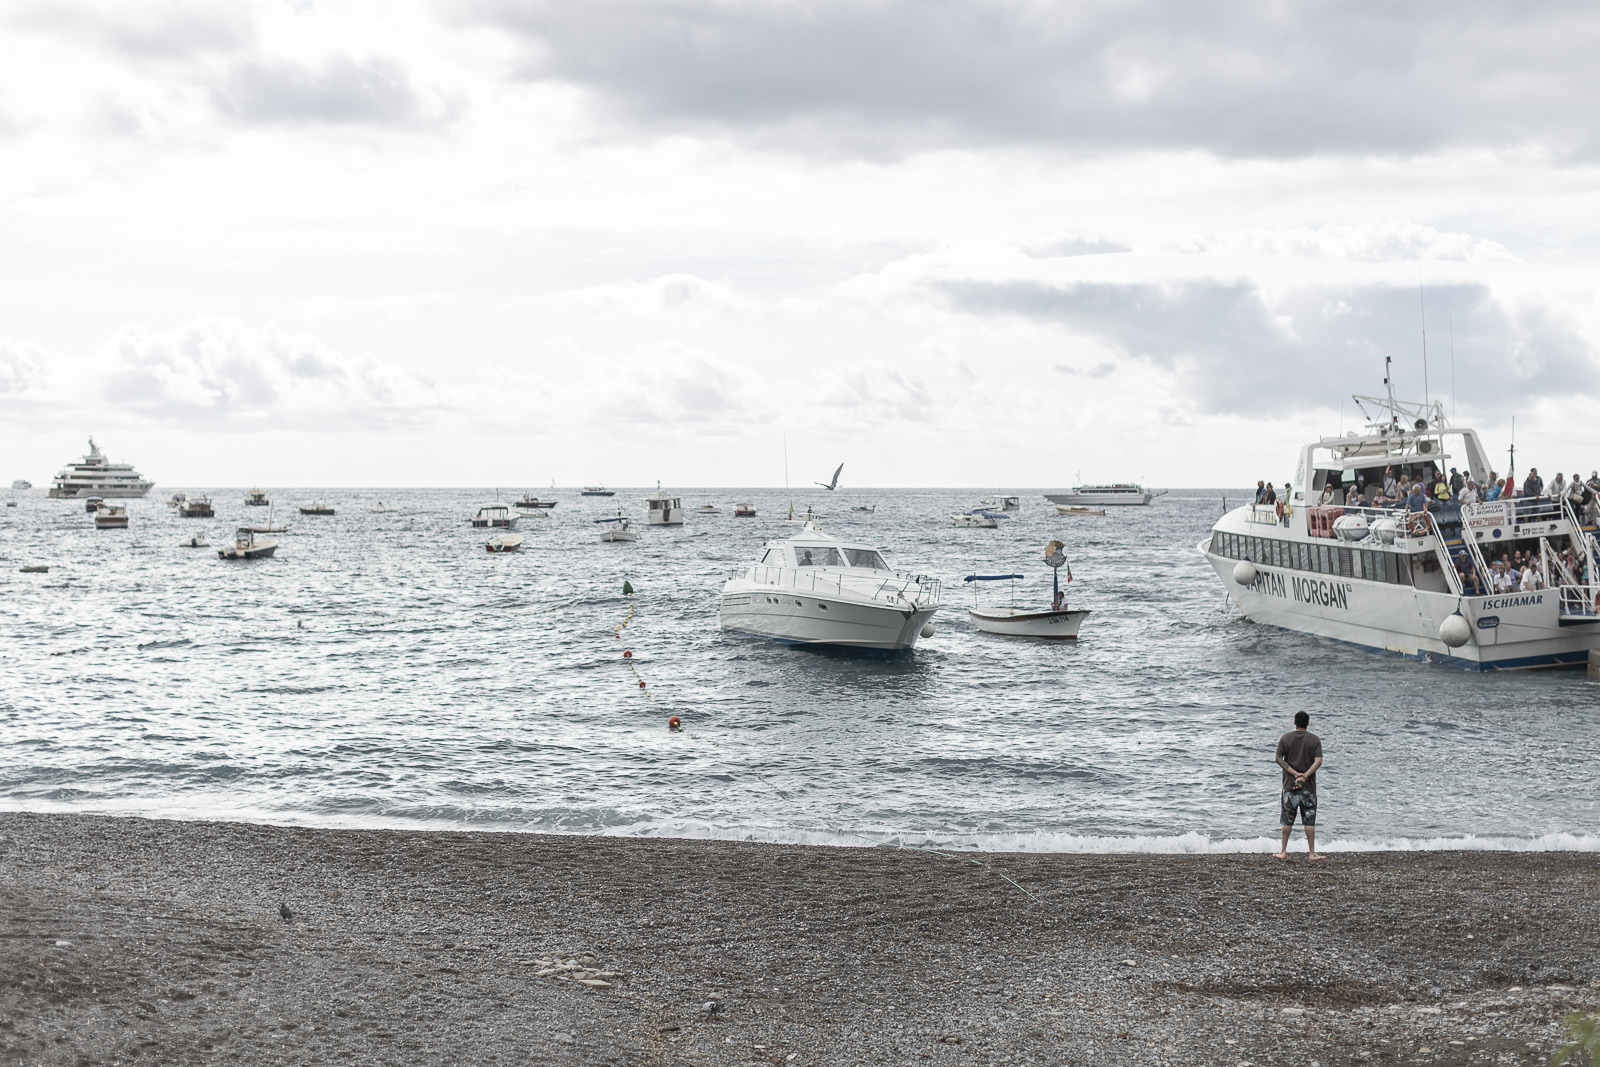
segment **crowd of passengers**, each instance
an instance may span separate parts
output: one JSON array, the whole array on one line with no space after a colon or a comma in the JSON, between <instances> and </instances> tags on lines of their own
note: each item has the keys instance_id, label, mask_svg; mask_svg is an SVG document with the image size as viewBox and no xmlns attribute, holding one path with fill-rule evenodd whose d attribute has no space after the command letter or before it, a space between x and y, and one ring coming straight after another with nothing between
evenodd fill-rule
<instances>
[{"instance_id":1,"label":"crowd of passengers","mask_svg":"<svg viewBox=\"0 0 1600 1067\"><path fill-rule=\"evenodd\" d=\"M1586 525L1600 524L1600 471L1592 471L1587 481L1575 470L1569 478L1558 472L1548 486L1533 467L1519 487L1511 476L1502 479L1494 471L1482 485L1470 474L1451 468L1448 478L1432 464L1426 475L1414 481L1405 472L1397 476L1387 467L1381 479L1369 484L1363 474L1349 485L1329 482L1317 499L1320 506L1402 508L1410 513L1437 512L1441 526L1458 524L1461 506L1509 499L1548 500L1553 502L1565 497ZM1458 553L1454 561L1465 595L1486 595L1543 589L1550 585L1575 585L1588 583L1587 565L1569 542L1548 555L1529 550L1503 551L1480 573L1465 548ZM1281 494L1263 480L1257 486L1256 503L1275 507L1280 523L1288 524L1290 485L1286 483Z\"/></svg>"},{"instance_id":2,"label":"crowd of passengers","mask_svg":"<svg viewBox=\"0 0 1600 1067\"><path fill-rule=\"evenodd\" d=\"M1448 477L1431 465L1428 474L1413 481L1407 473L1395 474L1391 468L1385 470L1382 479L1369 484L1364 473L1349 484L1329 482L1316 501L1322 506L1402 508L1410 512L1439 511L1456 512L1459 506L1508 499L1565 497L1587 524L1595 524L1600 515L1600 471L1592 471L1587 481L1575 470L1569 478L1558 472L1548 486L1533 467L1519 488L1513 477L1502 478L1492 470L1488 480L1481 484L1471 475L1452 467ZM1255 504L1275 506L1281 522L1287 523L1291 485L1285 484L1281 496L1270 482L1258 481Z\"/></svg>"}]
</instances>

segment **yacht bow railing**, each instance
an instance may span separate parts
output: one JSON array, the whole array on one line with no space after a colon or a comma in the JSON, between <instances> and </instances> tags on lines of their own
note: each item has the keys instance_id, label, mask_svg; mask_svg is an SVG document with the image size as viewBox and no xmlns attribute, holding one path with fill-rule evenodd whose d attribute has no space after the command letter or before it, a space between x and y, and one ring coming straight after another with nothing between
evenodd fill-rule
<instances>
[{"instance_id":1,"label":"yacht bow railing","mask_svg":"<svg viewBox=\"0 0 1600 1067\"><path fill-rule=\"evenodd\" d=\"M942 581L923 575L895 574L881 578L874 574L854 574L822 568L786 568L757 565L730 571L729 580L747 580L754 584L798 591L845 593L846 587L855 595L892 604L921 607L936 606L941 602Z\"/></svg>"}]
</instances>

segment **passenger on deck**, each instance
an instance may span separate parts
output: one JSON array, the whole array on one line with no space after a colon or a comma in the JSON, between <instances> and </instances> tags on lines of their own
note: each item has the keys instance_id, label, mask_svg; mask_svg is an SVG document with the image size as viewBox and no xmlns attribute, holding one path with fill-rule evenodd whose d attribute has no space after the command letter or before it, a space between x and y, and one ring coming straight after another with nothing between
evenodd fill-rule
<instances>
[{"instance_id":1,"label":"passenger on deck","mask_svg":"<svg viewBox=\"0 0 1600 1067\"><path fill-rule=\"evenodd\" d=\"M1451 490L1453 496L1459 494L1466 481L1456 468L1451 468L1449 482Z\"/></svg>"},{"instance_id":2,"label":"passenger on deck","mask_svg":"<svg viewBox=\"0 0 1600 1067\"><path fill-rule=\"evenodd\" d=\"M1559 470L1550 483L1548 489L1549 495L1553 498L1558 498L1565 495L1566 489L1566 483L1563 475Z\"/></svg>"},{"instance_id":3,"label":"passenger on deck","mask_svg":"<svg viewBox=\"0 0 1600 1067\"><path fill-rule=\"evenodd\" d=\"M1449 482L1441 475L1436 475L1431 488L1433 497L1437 503L1444 504L1454 499L1454 493Z\"/></svg>"},{"instance_id":4,"label":"passenger on deck","mask_svg":"<svg viewBox=\"0 0 1600 1067\"><path fill-rule=\"evenodd\" d=\"M1401 498L1399 494L1399 487L1391 468L1386 467L1383 478L1382 495L1389 500L1396 500Z\"/></svg>"},{"instance_id":5,"label":"passenger on deck","mask_svg":"<svg viewBox=\"0 0 1600 1067\"><path fill-rule=\"evenodd\" d=\"M1414 483L1411 487L1405 502L1406 510L1413 513L1425 512L1427 508L1427 501L1421 483Z\"/></svg>"},{"instance_id":6,"label":"passenger on deck","mask_svg":"<svg viewBox=\"0 0 1600 1067\"><path fill-rule=\"evenodd\" d=\"M1346 505L1350 507L1365 507L1367 503L1367 489L1364 478L1359 475L1356 484L1347 492Z\"/></svg>"},{"instance_id":7,"label":"passenger on deck","mask_svg":"<svg viewBox=\"0 0 1600 1067\"><path fill-rule=\"evenodd\" d=\"M1456 556L1456 565L1464 593L1470 596L1478 596L1483 595L1483 589L1475 568L1466 549L1462 549Z\"/></svg>"},{"instance_id":8,"label":"passenger on deck","mask_svg":"<svg viewBox=\"0 0 1600 1067\"><path fill-rule=\"evenodd\" d=\"M1468 476L1457 496L1458 502L1464 506L1479 503L1479 493L1476 481Z\"/></svg>"},{"instance_id":9,"label":"passenger on deck","mask_svg":"<svg viewBox=\"0 0 1600 1067\"><path fill-rule=\"evenodd\" d=\"M1529 497L1538 497L1543 495L1544 487L1544 482L1539 476L1536 468L1530 468L1529 473L1522 486L1522 496Z\"/></svg>"},{"instance_id":10,"label":"passenger on deck","mask_svg":"<svg viewBox=\"0 0 1600 1067\"><path fill-rule=\"evenodd\" d=\"M1290 521L1291 510L1291 483L1284 483L1282 496L1279 501L1279 515L1281 523L1287 527Z\"/></svg>"},{"instance_id":11,"label":"passenger on deck","mask_svg":"<svg viewBox=\"0 0 1600 1067\"><path fill-rule=\"evenodd\" d=\"M1525 565L1521 573L1521 579L1518 587L1520 591L1527 592L1544 589L1544 583L1538 568L1529 563Z\"/></svg>"},{"instance_id":12,"label":"passenger on deck","mask_svg":"<svg viewBox=\"0 0 1600 1067\"><path fill-rule=\"evenodd\" d=\"M1321 495L1319 502L1321 506L1329 506L1335 501L1335 490L1333 484L1329 483L1325 487Z\"/></svg>"},{"instance_id":13,"label":"passenger on deck","mask_svg":"<svg viewBox=\"0 0 1600 1067\"><path fill-rule=\"evenodd\" d=\"M1265 503L1265 484L1264 480L1258 480L1255 496L1255 504L1259 505Z\"/></svg>"}]
</instances>

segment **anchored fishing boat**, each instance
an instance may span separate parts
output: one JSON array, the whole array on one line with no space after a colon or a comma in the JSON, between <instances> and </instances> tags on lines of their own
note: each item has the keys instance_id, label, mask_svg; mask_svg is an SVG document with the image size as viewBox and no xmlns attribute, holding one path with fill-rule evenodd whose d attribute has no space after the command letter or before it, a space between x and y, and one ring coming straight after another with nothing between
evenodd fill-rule
<instances>
[{"instance_id":1,"label":"anchored fishing boat","mask_svg":"<svg viewBox=\"0 0 1600 1067\"><path fill-rule=\"evenodd\" d=\"M1519 497L1475 504L1435 503L1421 511L1393 502L1369 503L1360 490L1384 485L1386 475L1424 480L1425 486L1455 463L1482 485L1491 482L1488 458L1475 430L1449 426L1442 404L1421 405L1397 402L1386 374L1387 396L1354 398L1371 420L1367 432L1322 438L1301 448L1294 490L1282 515L1274 505L1247 504L1225 514L1198 548L1215 569L1234 603L1250 620L1392 654L1483 670L1582 665L1600 644L1600 549L1592 516L1580 516L1568 497ZM1538 588L1514 593L1488 592L1490 560L1519 551L1532 560Z\"/></svg>"},{"instance_id":2,"label":"anchored fishing boat","mask_svg":"<svg viewBox=\"0 0 1600 1067\"><path fill-rule=\"evenodd\" d=\"M940 605L940 583L936 579L892 571L877 548L840 541L826 535L813 517L794 538L766 542L761 560L756 565L732 571L721 592L719 623L724 630L771 638L786 643L886 650L910 649L919 637L932 636L931 620Z\"/></svg>"},{"instance_id":3,"label":"anchored fishing boat","mask_svg":"<svg viewBox=\"0 0 1600 1067\"><path fill-rule=\"evenodd\" d=\"M646 498L647 525L682 525L685 520L685 511L679 497L669 495L660 490L659 485L656 492Z\"/></svg>"},{"instance_id":4,"label":"anchored fishing boat","mask_svg":"<svg viewBox=\"0 0 1600 1067\"><path fill-rule=\"evenodd\" d=\"M638 534L633 530L631 520L624 516L619 508L617 516L593 520L604 527L600 535L600 541L606 543L632 543L638 541Z\"/></svg>"}]
</instances>

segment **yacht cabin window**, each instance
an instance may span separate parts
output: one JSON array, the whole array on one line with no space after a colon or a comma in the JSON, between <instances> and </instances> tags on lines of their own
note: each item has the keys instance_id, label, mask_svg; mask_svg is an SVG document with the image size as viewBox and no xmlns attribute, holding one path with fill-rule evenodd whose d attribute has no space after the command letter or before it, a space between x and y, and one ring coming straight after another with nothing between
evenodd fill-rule
<instances>
[{"instance_id":1,"label":"yacht cabin window","mask_svg":"<svg viewBox=\"0 0 1600 1067\"><path fill-rule=\"evenodd\" d=\"M783 566L786 562L784 551L780 548L769 548L765 553L761 561L761 565L772 566Z\"/></svg>"},{"instance_id":2,"label":"yacht cabin window","mask_svg":"<svg viewBox=\"0 0 1600 1067\"><path fill-rule=\"evenodd\" d=\"M851 567L886 571L890 569L878 552L868 549L862 549L846 548L844 551Z\"/></svg>"},{"instance_id":3,"label":"yacht cabin window","mask_svg":"<svg viewBox=\"0 0 1600 1067\"><path fill-rule=\"evenodd\" d=\"M797 545L794 549L796 557L796 566L845 566L837 549L830 546L811 546Z\"/></svg>"}]
</instances>

